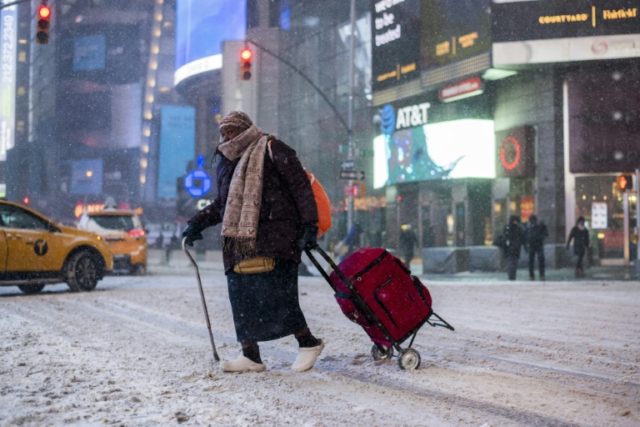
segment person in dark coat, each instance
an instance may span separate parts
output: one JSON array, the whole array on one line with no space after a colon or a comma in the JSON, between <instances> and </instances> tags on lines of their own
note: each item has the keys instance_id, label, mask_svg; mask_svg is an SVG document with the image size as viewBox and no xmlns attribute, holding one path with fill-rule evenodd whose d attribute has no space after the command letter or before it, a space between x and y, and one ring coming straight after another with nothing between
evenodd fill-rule
<instances>
[{"instance_id":1,"label":"person in dark coat","mask_svg":"<svg viewBox=\"0 0 640 427\"><path fill-rule=\"evenodd\" d=\"M571 230L566 243L567 251L571 243L573 240L573 247L574 253L577 257L575 272L576 277L584 277L583 259L586 252L590 245L589 233L585 225L585 220L582 216L578 218L575 226Z\"/></svg>"},{"instance_id":2,"label":"person in dark coat","mask_svg":"<svg viewBox=\"0 0 640 427\"><path fill-rule=\"evenodd\" d=\"M545 280L545 267L544 244L544 240L548 235L548 230L545 224L541 220L539 223L536 215L531 215L529 219L525 230L526 246L529 256L529 274L531 280L535 280L535 259L537 254L539 271L539 277L541 280Z\"/></svg>"},{"instance_id":3,"label":"person in dark coat","mask_svg":"<svg viewBox=\"0 0 640 427\"><path fill-rule=\"evenodd\" d=\"M258 342L278 339L293 334L299 343L299 353L291 368L297 372L311 369L324 347L324 342L311 333L299 304L298 289L298 267L303 249L316 247L317 243L317 208L309 180L294 150L281 141L260 131L244 112L231 112L220 121L221 142L215 151L219 158L216 174L218 194L212 203L193 216L183 234L186 245L202 238L201 231L222 222L223 260L237 338L242 347L242 354L234 360L222 362L223 372L264 371L265 367L261 359ZM265 256L276 261L274 270L250 274L237 273L234 268L240 261L252 259Z\"/></svg>"},{"instance_id":4,"label":"person in dark coat","mask_svg":"<svg viewBox=\"0 0 640 427\"><path fill-rule=\"evenodd\" d=\"M410 269L410 263L414 256L414 250L418 243L417 235L412 229L410 224L402 224L399 239L399 250L402 257L406 264Z\"/></svg>"},{"instance_id":5,"label":"person in dark coat","mask_svg":"<svg viewBox=\"0 0 640 427\"><path fill-rule=\"evenodd\" d=\"M515 280L516 278L517 269L521 251L521 247L525 244L525 236L520 223L520 219L516 215L511 215L508 223L505 227L504 232L504 253L507 260L508 280Z\"/></svg>"}]
</instances>

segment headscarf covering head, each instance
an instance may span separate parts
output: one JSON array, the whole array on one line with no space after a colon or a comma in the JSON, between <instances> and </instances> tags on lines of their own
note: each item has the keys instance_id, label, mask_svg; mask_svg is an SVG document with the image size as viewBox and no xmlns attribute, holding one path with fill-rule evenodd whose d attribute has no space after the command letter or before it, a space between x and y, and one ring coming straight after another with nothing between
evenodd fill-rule
<instances>
[{"instance_id":1,"label":"headscarf covering head","mask_svg":"<svg viewBox=\"0 0 640 427\"><path fill-rule=\"evenodd\" d=\"M232 127L240 130L241 132L246 130L252 126L253 122L246 113L238 111L232 111L226 115L220 120L219 127L220 131L227 127Z\"/></svg>"}]
</instances>

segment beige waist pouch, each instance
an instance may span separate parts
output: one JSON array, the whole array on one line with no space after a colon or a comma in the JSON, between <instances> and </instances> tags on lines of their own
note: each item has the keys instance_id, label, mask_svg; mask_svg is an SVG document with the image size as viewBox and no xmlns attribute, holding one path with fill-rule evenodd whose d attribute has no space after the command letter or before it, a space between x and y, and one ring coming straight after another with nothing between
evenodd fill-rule
<instances>
[{"instance_id":1,"label":"beige waist pouch","mask_svg":"<svg viewBox=\"0 0 640 427\"><path fill-rule=\"evenodd\" d=\"M275 258L265 257L260 257L256 257L243 260L236 264L233 268L233 272L240 274L255 274L269 272L275 269Z\"/></svg>"}]
</instances>

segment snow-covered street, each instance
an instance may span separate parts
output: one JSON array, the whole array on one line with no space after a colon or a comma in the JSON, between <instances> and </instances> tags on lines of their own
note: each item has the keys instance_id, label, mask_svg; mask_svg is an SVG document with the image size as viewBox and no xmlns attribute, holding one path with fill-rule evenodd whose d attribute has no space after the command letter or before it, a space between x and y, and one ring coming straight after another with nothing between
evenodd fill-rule
<instances>
[{"instance_id":1,"label":"snow-covered street","mask_svg":"<svg viewBox=\"0 0 640 427\"><path fill-rule=\"evenodd\" d=\"M476 284L429 282L436 312L456 327L456 332L424 326L413 345L422 355L422 366L414 372L400 370L396 361L374 362L370 355L371 344L364 332L341 314L330 289L320 277L300 278L301 303L312 331L328 343L314 370L300 374L289 370L298 349L292 337L260 345L268 372L257 374L222 374L214 363L193 271L186 270L170 275L138 277L117 276L105 278L94 292L71 294L64 285L47 287L42 294L26 296L13 287L0 288L0 425L169 425L378 426L511 426L533 425L636 426L640 424L640 283L636 282L534 282ZM238 354L224 278L220 272L206 272L203 278L215 338L221 358L231 358Z\"/></svg>"}]
</instances>

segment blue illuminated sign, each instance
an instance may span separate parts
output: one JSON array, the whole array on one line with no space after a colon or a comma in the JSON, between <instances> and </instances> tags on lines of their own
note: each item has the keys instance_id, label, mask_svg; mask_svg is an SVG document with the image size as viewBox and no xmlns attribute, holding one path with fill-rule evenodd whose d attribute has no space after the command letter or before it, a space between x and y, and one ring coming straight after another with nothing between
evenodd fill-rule
<instances>
[{"instance_id":1,"label":"blue illuminated sign","mask_svg":"<svg viewBox=\"0 0 640 427\"><path fill-rule=\"evenodd\" d=\"M204 156L200 155L197 160L197 168L185 176L184 185L188 193L194 198L199 198L206 194L211 188L211 179L208 174L204 170Z\"/></svg>"}]
</instances>

